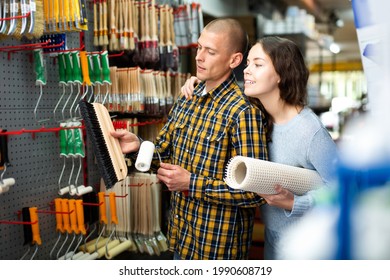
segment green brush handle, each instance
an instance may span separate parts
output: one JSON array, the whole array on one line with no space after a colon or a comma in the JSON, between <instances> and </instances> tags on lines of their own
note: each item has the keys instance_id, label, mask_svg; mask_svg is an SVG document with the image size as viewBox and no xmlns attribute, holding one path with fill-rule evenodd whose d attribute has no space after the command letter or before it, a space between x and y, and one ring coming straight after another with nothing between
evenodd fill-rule
<instances>
[{"instance_id":1,"label":"green brush handle","mask_svg":"<svg viewBox=\"0 0 390 280\"><path fill-rule=\"evenodd\" d=\"M73 81L81 85L82 84L82 80L81 67L79 55L79 51L73 51L72 54L73 73Z\"/></svg>"},{"instance_id":2,"label":"green brush handle","mask_svg":"<svg viewBox=\"0 0 390 280\"><path fill-rule=\"evenodd\" d=\"M104 51L101 55L102 75L103 73L103 83L107 83L111 85L110 74L109 63L108 56L108 52L106 51Z\"/></svg>"},{"instance_id":3,"label":"green brush handle","mask_svg":"<svg viewBox=\"0 0 390 280\"><path fill-rule=\"evenodd\" d=\"M68 129L67 132L67 140L68 152L68 156L75 156L75 150L74 133L74 129Z\"/></svg>"},{"instance_id":4,"label":"green brush handle","mask_svg":"<svg viewBox=\"0 0 390 280\"><path fill-rule=\"evenodd\" d=\"M65 84L66 82L65 64L64 54L63 53L59 53L58 55L59 79L59 83L61 84Z\"/></svg>"},{"instance_id":5,"label":"green brush handle","mask_svg":"<svg viewBox=\"0 0 390 280\"><path fill-rule=\"evenodd\" d=\"M89 75L91 83L94 85L96 80L95 79L94 68L93 70L92 63L92 59L91 55L87 55L88 67L89 73L90 73Z\"/></svg>"},{"instance_id":6,"label":"green brush handle","mask_svg":"<svg viewBox=\"0 0 390 280\"><path fill-rule=\"evenodd\" d=\"M102 84L102 72L100 63L99 56L98 54L93 54L92 56L93 66L93 70L94 74L95 82L96 83Z\"/></svg>"},{"instance_id":7,"label":"green brush handle","mask_svg":"<svg viewBox=\"0 0 390 280\"><path fill-rule=\"evenodd\" d=\"M75 130L74 128L74 142L75 152L76 156L79 156L84 157L85 156L84 149L84 145L82 137L82 132L80 128L76 128ZM80 123L79 125L81 125Z\"/></svg>"},{"instance_id":8,"label":"green brush handle","mask_svg":"<svg viewBox=\"0 0 390 280\"><path fill-rule=\"evenodd\" d=\"M60 156L62 157L66 157L68 156L67 145L67 131L66 129L62 129L59 131L60 143ZM61 124L62 127L65 125Z\"/></svg>"},{"instance_id":9,"label":"green brush handle","mask_svg":"<svg viewBox=\"0 0 390 280\"><path fill-rule=\"evenodd\" d=\"M66 52L64 55L66 68L65 74L66 72L66 83L72 83L73 81L73 69L71 57L71 53L70 52Z\"/></svg>"},{"instance_id":10,"label":"green brush handle","mask_svg":"<svg viewBox=\"0 0 390 280\"><path fill-rule=\"evenodd\" d=\"M46 85L45 69L44 68L43 58L42 49L36 49L33 51L34 55L34 61L36 77L36 85Z\"/></svg>"}]
</instances>

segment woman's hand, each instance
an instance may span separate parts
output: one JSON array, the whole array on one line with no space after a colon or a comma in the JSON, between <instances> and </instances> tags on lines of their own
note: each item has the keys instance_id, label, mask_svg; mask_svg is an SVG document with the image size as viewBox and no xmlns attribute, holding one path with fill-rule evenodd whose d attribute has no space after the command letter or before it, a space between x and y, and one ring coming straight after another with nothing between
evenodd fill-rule
<instances>
[{"instance_id":1,"label":"woman's hand","mask_svg":"<svg viewBox=\"0 0 390 280\"><path fill-rule=\"evenodd\" d=\"M281 208L287 210L291 211L293 207L294 201L294 194L288 190L284 188L279 185L277 185L273 188L275 188L276 194L259 194L260 196L264 198L269 205Z\"/></svg>"},{"instance_id":2,"label":"woman's hand","mask_svg":"<svg viewBox=\"0 0 390 280\"><path fill-rule=\"evenodd\" d=\"M186 80L185 84L181 87L181 93L187 98L185 99L190 99L192 96L194 89L196 85L197 84L201 82L197 77L193 76L190 77L190 78Z\"/></svg>"}]
</instances>

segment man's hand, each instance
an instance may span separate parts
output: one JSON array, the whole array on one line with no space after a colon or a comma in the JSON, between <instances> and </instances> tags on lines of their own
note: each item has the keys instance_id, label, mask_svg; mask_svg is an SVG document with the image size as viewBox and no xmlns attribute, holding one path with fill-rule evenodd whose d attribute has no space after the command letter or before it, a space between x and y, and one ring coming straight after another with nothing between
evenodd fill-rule
<instances>
[{"instance_id":1,"label":"man's hand","mask_svg":"<svg viewBox=\"0 0 390 280\"><path fill-rule=\"evenodd\" d=\"M138 137L134 134L128 131L124 130L120 130L118 131L111 131L111 134L113 137L118 139L121 147L122 153L125 154L138 151L140 147L140 142Z\"/></svg>"},{"instance_id":2,"label":"man's hand","mask_svg":"<svg viewBox=\"0 0 390 280\"><path fill-rule=\"evenodd\" d=\"M181 92L186 98L187 99L191 99L194 89L196 84L200 83L201 81L194 76L191 76L190 78L186 80L185 84L181 87Z\"/></svg>"},{"instance_id":3,"label":"man's hand","mask_svg":"<svg viewBox=\"0 0 390 280\"><path fill-rule=\"evenodd\" d=\"M264 198L269 205L274 206L291 211L293 207L294 201L294 194L288 190L284 188L279 185L276 185L275 188L276 194L259 194L260 196Z\"/></svg>"},{"instance_id":4,"label":"man's hand","mask_svg":"<svg viewBox=\"0 0 390 280\"><path fill-rule=\"evenodd\" d=\"M166 163L161 163L159 168L157 172L157 175L158 179L164 183L170 191L188 191L189 189L190 179L191 173L183 168L177 165L174 165Z\"/></svg>"}]
</instances>

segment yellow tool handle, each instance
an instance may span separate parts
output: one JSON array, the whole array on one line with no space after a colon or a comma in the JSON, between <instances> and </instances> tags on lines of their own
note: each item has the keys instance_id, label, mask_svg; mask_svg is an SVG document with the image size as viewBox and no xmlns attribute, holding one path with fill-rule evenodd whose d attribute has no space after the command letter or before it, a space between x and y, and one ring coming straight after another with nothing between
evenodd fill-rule
<instances>
[{"instance_id":1,"label":"yellow tool handle","mask_svg":"<svg viewBox=\"0 0 390 280\"><path fill-rule=\"evenodd\" d=\"M78 229L77 221L77 217L76 208L75 199L70 199L68 200L70 215L70 223L72 232L79 234L80 233Z\"/></svg>"},{"instance_id":2,"label":"yellow tool handle","mask_svg":"<svg viewBox=\"0 0 390 280\"><path fill-rule=\"evenodd\" d=\"M118 223L117 213L116 208L116 202L115 193L113 192L112 191L109 195L110 207L111 219L111 223L113 223L117 225Z\"/></svg>"},{"instance_id":3,"label":"yellow tool handle","mask_svg":"<svg viewBox=\"0 0 390 280\"><path fill-rule=\"evenodd\" d=\"M56 215L55 213L56 223L56 230L62 233L66 232L65 231L63 225L63 217L61 211L62 213L62 206L61 204L62 198L56 198L55 200L54 198L55 209Z\"/></svg>"},{"instance_id":4,"label":"yellow tool handle","mask_svg":"<svg viewBox=\"0 0 390 280\"><path fill-rule=\"evenodd\" d=\"M82 203L83 203L82 199L78 199L77 201L76 199L76 204L77 220L78 228L80 232L82 235L86 235L86 230L84 220L84 211Z\"/></svg>"},{"instance_id":5,"label":"yellow tool handle","mask_svg":"<svg viewBox=\"0 0 390 280\"><path fill-rule=\"evenodd\" d=\"M82 72L83 78L83 83L89 86L91 86L91 82L89 74L88 64L88 60L86 51L80 51L80 60Z\"/></svg>"},{"instance_id":6,"label":"yellow tool handle","mask_svg":"<svg viewBox=\"0 0 390 280\"><path fill-rule=\"evenodd\" d=\"M99 204L100 220L102 223L107 224L106 208L105 197L105 193L103 192L99 192L98 194Z\"/></svg>"},{"instance_id":7,"label":"yellow tool handle","mask_svg":"<svg viewBox=\"0 0 390 280\"><path fill-rule=\"evenodd\" d=\"M69 208L68 199L62 199L61 203L62 205L62 209L63 215L62 213L63 220L63 224L64 230L68 233L72 233L72 231L70 225L70 221Z\"/></svg>"},{"instance_id":8,"label":"yellow tool handle","mask_svg":"<svg viewBox=\"0 0 390 280\"><path fill-rule=\"evenodd\" d=\"M37 209L38 211L37 207L31 207L29 208L31 223L32 221L32 240L33 244L36 244L41 245L42 243L40 235L39 227L39 223Z\"/></svg>"}]
</instances>

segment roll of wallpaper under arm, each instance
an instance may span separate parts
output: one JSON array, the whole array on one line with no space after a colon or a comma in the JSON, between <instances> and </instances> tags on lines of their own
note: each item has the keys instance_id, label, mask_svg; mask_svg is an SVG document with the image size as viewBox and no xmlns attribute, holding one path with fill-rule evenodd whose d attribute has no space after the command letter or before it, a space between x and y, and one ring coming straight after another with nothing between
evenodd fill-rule
<instances>
[{"instance_id":1,"label":"roll of wallpaper under arm","mask_svg":"<svg viewBox=\"0 0 390 280\"><path fill-rule=\"evenodd\" d=\"M274 186L278 184L294 193L294 194L301 195L324 184L320 176L316 171L297 167L273 162L257 159L241 156L234 156L229 162L225 170L226 174L224 179L228 186L234 189L240 189L246 191L254 192L260 194L275 194Z\"/></svg>"}]
</instances>

